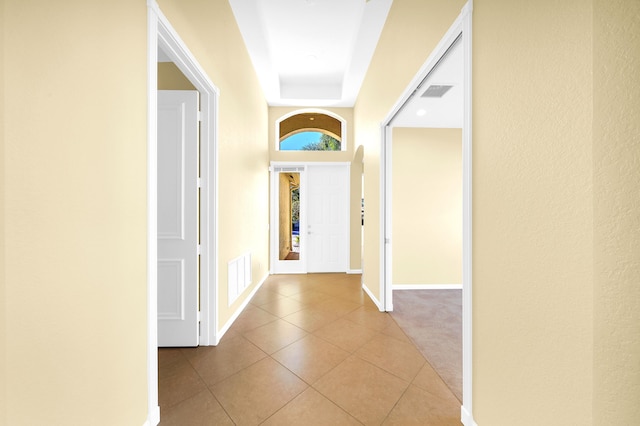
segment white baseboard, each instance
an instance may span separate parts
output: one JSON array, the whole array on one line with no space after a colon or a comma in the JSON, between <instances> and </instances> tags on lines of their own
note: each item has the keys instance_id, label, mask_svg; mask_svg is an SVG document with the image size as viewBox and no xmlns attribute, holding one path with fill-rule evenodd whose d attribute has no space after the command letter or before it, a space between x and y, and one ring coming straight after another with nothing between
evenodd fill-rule
<instances>
[{"instance_id":1,"label":"white baseboard","mask_svg":"<svg viewBox=\"0 0 640 426\"><path fill-rule=\"evenodd\" d=\"M478 426L476 422L474 420L472 415L468 411L464 406L465 405L461 406L461 421L464 426Z\"/></svg>"},{"instance_id":2,"label":"white baseboard","mask_svg":"<svg viewBox=\"0 0 640 426\"><path fill-rule=\"evenodd\" d=\"M148 413L148 416L146 420L143 425L144 426L157 426L160 422L160 407L158 406Z\"/></svg>"},{"instance_id":3,"label":"white baseboard","mask_svg":"<svg viewBox=\"0 0 640 426\"><path fill-rule=\"evenodd\" d=\"M462 284L393 284L392 288L395 292L395 290L459 290L463 289Z\"/></svg>"},{"instance_id":4,"label":"white baseboard","mask_svg":"<svg viewBox=\"0 0 640 426\"><path fill-rule=\"evenodd\" d=\"M223 336L228 330L249 303L252 298L259 289L270 275L268 270L265 276L264 276L242 303L225 324L219 331L216 335L216 341L214 345L215 346L218 344Z\"/></svg>"},{"instance_id":5,"label":"white baseboard","mask_svg":"<svg viewBox=\"0 0 640 426\"><path fill-rule=\"evenodd\" d=\"M349 269L345 272L348 274L362 274L362 269Z\"/></svg>"},{"instance_id":6,"label":"white baseboard","mask_svg":"<svg viewBox=\"0 0 640 426\"><path fill-rule=\"evenodd\" d=\"M362 287L365 292L370 298L377 307L378 307L379 311L383 312L384 310L380 301L375 297L373 295L371 291L366 285L367 284L362 283Z\"/></svg>"}]
</instances>

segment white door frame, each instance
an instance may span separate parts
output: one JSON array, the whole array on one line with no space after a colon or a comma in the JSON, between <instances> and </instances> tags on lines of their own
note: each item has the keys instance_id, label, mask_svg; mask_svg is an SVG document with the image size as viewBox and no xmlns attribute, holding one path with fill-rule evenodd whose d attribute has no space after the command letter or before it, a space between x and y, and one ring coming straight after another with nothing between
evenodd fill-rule
<instances>
[{"instance_id":1,"label":"white door frame","mask_svg":"<svg viewBox=\"0 0 640 426\"><path fill-rule=\"evenodd\" d=\"M446 53L450 46L461 36L464 50L464 113L462 134L463 142L463 294L463 403L461 409L461 421L466 426L477 426L472 416L472 269L471 232L472 220L471 143L472 81L471 76L472 0L468 0L457 18L426 61L382 124L381 131L381 155L380 164L381 188L380 257L380 291L382 308L386 311L393 311L392 290L392 188L391 184L392 174L391 156L393 119L418 87Z\"/></svg>"},{"instance_id":2,"label":"white door frame","mask_svg":"<svg viewBox=\"0 0 640 426\"><path fill-rule=\"evenodd\" d=\"M217 280L217 230L218 207L217 198L217 123L219 91L165 17L155 0L147 0L148 29L147 34L147 94L148 98L147 111L147 370L148 398L148 413L145 425L157 425L160 420L158 400L157 325L157 110L157 89L158 77L157 73L158 47L162 49L200 93L201 122L200 127L201 154L200 161L201 176L200 215L200 239L201 251L200 274L200 306L201 316L200 345L214 345L218 343L216 331L218 327L217 304L218 285Z\"/></svg>"},{"instance_id":3,"label":"white door frame","mask_svg":"<svg viewBox=\"0 0 640 426\"><path fill-rule=\"evenodd\" d=\"M299 271L291 272L278 272L275 266L279 256L278 239L278 211L277 207L278 199L278 180L274 178L276 168L285 168L289 169L300 168L301 178L301 186L306 185L306 173L308 166L341 166L346 167L349 171L348 175L350 176L350 162L293 162L271 161L269 169L271 173L270 196L270 269L271 273L307 273L307 253L308 249L306 243L306 237L301 240L300 250L306 250L301 255L301 261L303 262ZM345 245L345 259L346 271L349 271L351 242L350 241L351 223L350 225L351 209L350 202L351 198L350 179L348 183L346 210L347 217ZM301 212L304 217L301 217L300 225L300 229L306 229L306 217L304 211L306 211L306 194L301 194Z\"/></svg>"},{"instance_id":4,"label":"white door frame","mask_svg":"<svg viewBox=\"0 0 640 426\"><path fill-rule=\"evenodd\" d=\"M280 194L279 173L286 171L300 174L300 188L306 188L306 164L293 162L270 162L270 223L269 227L270 231L270 271L274 274L302 274L307 273L307 266L306 264L307 254L306 235L301 235L299 244L300 256L299 260L279 261L279 202ZM306 228L306 194L304 190L300 192L300 212L299 233Z\"/></svg>"}]
</instances>

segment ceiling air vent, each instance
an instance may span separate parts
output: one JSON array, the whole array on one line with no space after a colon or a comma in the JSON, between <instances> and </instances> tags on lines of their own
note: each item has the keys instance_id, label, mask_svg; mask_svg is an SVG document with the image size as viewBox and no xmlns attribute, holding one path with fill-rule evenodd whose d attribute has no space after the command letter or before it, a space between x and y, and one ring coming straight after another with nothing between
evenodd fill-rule
<instances>
[{"instance_id":1,"label":"ceiling air vent","mask_svg":"<svg viewBox=\"0 0 640 426\"><path fill-rule=\"evenodd\" d=\"M454 86L448 85L430 85L422 95L421 97L426 98L439 98L443 96L447 91L453 87Z\"/></svg>"}]
</instances>

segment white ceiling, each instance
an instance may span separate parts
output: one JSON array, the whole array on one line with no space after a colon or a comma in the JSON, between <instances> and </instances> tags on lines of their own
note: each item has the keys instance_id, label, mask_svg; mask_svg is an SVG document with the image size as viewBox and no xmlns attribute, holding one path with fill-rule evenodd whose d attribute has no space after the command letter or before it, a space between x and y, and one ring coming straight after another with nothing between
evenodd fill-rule
<instances>
[{"instance_id":1,"label":"white ceiling","mask_svg":"<svg viewBox=\"0 0 640 426\"><path fill-rule=\"evenodd\" d=\"M274 106L324 107L353 107L356 100L393 0L229 0L232 9L269 105ZM395 127L461 128L463 120L463 43L459 40L450 49L398 113L391 124ZM434 84L452 86L441 98L422 97L426 89ZM158 60L170 60L162 51Z\"/></svg>"},{"instance_id":2,"label":"white ceiling","mask_svg":"<svg viewBox=\"0 0 640 426\"><path fill-rule=\"evenodd\" d=\"M332 106L353 107L393 0L231 0L231 6L268 102L272 106Z\"/></svg>"},{"instance_id":3,"label":"white ceiling","mask_svg":"<svg viewBox=\"0 0 640 426\"><path fill-rule=\"evenodd\" d=\"M447 128L462 128L463 122L463 92L463 75L464 71L463 64L463 45L460 38L447 52L430 73L392 121L393 127ZM432 86L451 86L442 97L423 97L424 93Z\"/></svg>"}]
</instances>

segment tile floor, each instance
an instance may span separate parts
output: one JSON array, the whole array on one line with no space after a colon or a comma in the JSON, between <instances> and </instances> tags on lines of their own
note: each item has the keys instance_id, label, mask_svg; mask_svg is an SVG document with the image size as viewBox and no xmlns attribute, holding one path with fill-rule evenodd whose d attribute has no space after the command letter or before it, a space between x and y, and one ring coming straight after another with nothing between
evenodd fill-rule
<instances>
[{"instance_id":1,"label":"tile floor","mask_svg":"<svg viewBox=\"0 0 640 426\"><path fill-rule=\"evenodd\" d=\"M162 425L430 425L437 426L460 425L460 403L409 338L388 314L380 313L361 288L359 275L331 274L270 276L216 347L159 349L159 398Z\"/></svg>"}]
</instances>

